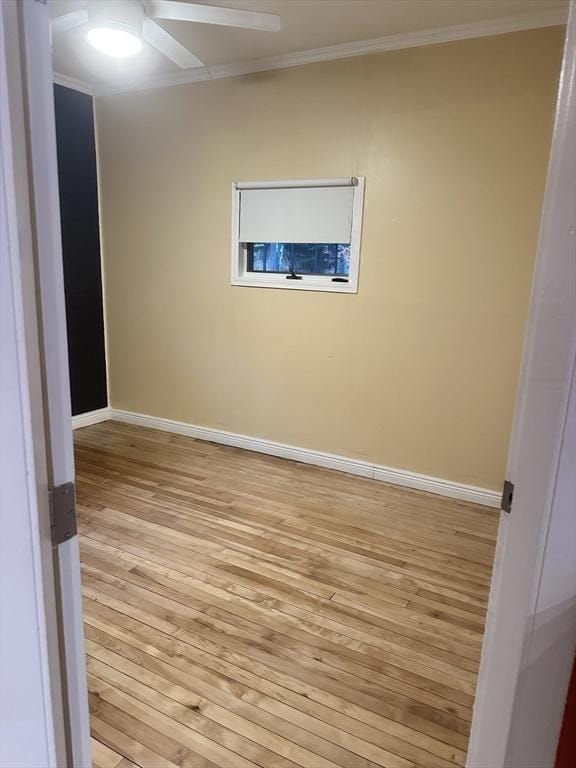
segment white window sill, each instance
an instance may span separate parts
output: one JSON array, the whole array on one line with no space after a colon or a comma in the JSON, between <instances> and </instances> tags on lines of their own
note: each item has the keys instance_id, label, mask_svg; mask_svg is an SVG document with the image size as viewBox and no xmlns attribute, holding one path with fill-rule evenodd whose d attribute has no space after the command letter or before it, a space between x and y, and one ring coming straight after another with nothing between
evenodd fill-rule
<instances>
[{"instance_id":1,"label":"white window sill","mask_svg":"<svg viewBox=\"0 0 576 768\"><path fill-rule=\"evenodd\" d=\"M295 290L318 291L340 293L357 293L357 285L353 281L347 282L332 282L331 278L325 279L320 279L304 276L300 279L288 279L283 275L257 275L236 276L230 283L234 286L238 286Z\"/></svg>"}]
</instances>

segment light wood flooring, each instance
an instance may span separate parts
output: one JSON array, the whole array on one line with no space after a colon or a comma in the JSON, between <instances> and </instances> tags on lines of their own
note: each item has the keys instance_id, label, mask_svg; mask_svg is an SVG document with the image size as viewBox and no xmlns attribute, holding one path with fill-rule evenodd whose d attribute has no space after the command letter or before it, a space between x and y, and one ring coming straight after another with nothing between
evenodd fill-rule
<instances>
[{"instance_id":1,"label":"light wood flooring","mask_svg":"<svg viewBox=\"0 0 576 768\"><path fill-rule=\"evenodd\" d=\"M76 431L77 487L94 764L98 768L337 768L464 766L498 520L495 511L328 470L155 431L109 422Z\"/></svg>"}]
</instances>

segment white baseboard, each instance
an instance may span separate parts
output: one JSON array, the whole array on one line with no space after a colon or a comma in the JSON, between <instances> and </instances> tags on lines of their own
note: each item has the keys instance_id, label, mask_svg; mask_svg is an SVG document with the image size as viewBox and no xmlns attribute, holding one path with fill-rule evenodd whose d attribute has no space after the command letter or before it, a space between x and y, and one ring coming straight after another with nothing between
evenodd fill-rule
<instances>
[{"instance_id":1,"label":"white baseboard","mask_svg":"<svg viewBox=\"0 0 576 768\"><path fill-rule=\"evenodd\" d=\"M72 417L72 429L74 430L105 421L110 420L110 409L108 407L96 410L77 415Z\"/></svg>"},{"instance_id":2,"label":"white baseboard","mask_svg":"<svg viewBox=\"0 0 576 768\"><path fill-rule=\"evenodd\" d=\"M494 490L458 483L444 479L378 465L374 465L374 473L373 478L384 482L459 500L471 502L485 506L499 508L501 503L501 492Z\"/></svg>"},{"instance_id":3,"label":"white baseboard","mask_svg":"<svg viewBox=\"0 0 576 768\"><path fill-rule=\"evenodd\" d=\"M116 421L183 435L194 438L267 454L340 471L443 496L496 508L500 506L500 491L467 485L404 470L400 470L328 453L307 449L259 438L250 437L217 429L207 428L173 420L109 408L109 418Z\"/></svg>"}]
</instances>

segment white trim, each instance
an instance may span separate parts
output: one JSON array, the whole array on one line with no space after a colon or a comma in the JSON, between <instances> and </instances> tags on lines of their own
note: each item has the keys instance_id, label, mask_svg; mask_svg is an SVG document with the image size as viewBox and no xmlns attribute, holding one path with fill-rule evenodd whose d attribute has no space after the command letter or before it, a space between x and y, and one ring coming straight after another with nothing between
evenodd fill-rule
<instances>
[{"instance_id":1,"label":"white trim","mask_svg":"<svg viewBox=\"0 0 576 768\"><path fill-rule=\"evenodd\" d=\"M292 188L335 187L352 187L357 185L358 181L357 177L343 177L341 178L307 179L275 180L234 182L235 189L240 190L279 189Z\"/></svg>"},{"instance_id":2,"label":"white trim","mask_svg":"<svg viewBox=\"0 0 576 768\"><path fill-rule=\"evenodd\" d=\"M501 501L501 492L497 490L492 490L451 481L404 470L389 468L384 466L374 465L374 479L384 482L447 497L470 502L494 508L499 508Z\"/></svg>"},{"instance_id":3,"label":"white trim","mask_svg":"<svg viewBox=\"0 0 576 768\"><path fill-rule=\"evenodd\" d=\"M261 58L243 62L194 69L182 72L176 72L135 81L100 85L95 88L96 95L108 95L122 92L180 85L308 64L354 57L368 54L497 35L565 24L567 15L564 9L555 10L469 23L416 32L390 35L376 38Z\"/></svg>"},{"instance_id":4,"label":"white trim","mask_svg":"<svg viewBox=\"0 0 576 768\"><path fill-rule=\"evenodd\" d=\"M19 9L15 3L0 3L0 244L2 272L1 328L2 334L1 444L2 462L1 507L15 514L2 513L0 595L3 625L0 649L2 717L0 724L2 763L6 765L33 764L53 768L67 763L66 718L59 647L58 616L48 502L48 467L39 329L34 244L35 228L31 208L31 177L28 166L24 76L23 69L27 63Z\"/></svg>"},{"instance_id":5,"label":"white trim","mask_svg":"<svg viewBox=\"0 0 576 768\"><path fill-rule=\"evenodd\" d=\"M59 73L53 71L53 82L56 84L94 96L95 90L93 85L84 81Z\"/></svg>"},{"instance_id":6,"label":"white trim","mask_svg":"<svg viewBox=\"0 0 576 768\"><path fill-rule=\"evenodd\" d=\"M348 284L339 284L344 287L348 286L351 292L357 293L358 289L359 271L360 258L361 254L362 230L364 205L365 187L365 176L357 176L354 187L350 247Z\"/></svg>"},{"instance_id":7,"label":"white trim","mask_svg":"<svg viewBox=\"0 0 576 768\"><path fill-rule=\"evenodd\" d=\"M37 250L39 327L43 353L43 382L49 462L49 481L53 487L74 480L74 452L72 434L68 359L58 183L49 11L45 2L27 2L21 4L21 17L24 42L23 58L25 107L28 120L28 147L30 159L31 197L34 216L33 229ZM73 537L53 548L59 605L60 641L66 689L66 703L70 749L66 764L78 768L91 767L91 750L78 539Z\"/></svg>"},{"instance_id":8,"label":"white trim","mask_svg":"<svg viewBox=\"0 0 576 768\"><path fill-rule=\"evenodd\" d=\"M109 354L109 340L107 314L106 285L104 254L104 236L102 211L103 211L101 186L100 182L101 176L101 168L100 145L98 134L98 121L96 109L96 100L93 96L92 101L92 109L94 133L96 165L97 187L98 216L99 234L100 268L103 324L105 360L106 388L106 401L108 409L110 405L110 377Z\"/></svg>"},{"instance_id":9,"label":"white trim","mask_svg":"<svg viewBox=\"0 0 576 768\"><path fill-rule=\"evenodd\" d=\"M331 469L452 498L497 508L500 504L500 492L454 482L405 470L401 470L341 456L273 441L195 425L179 421L111 408L109 412L111 420L187 436L195 439L213 442Z\"/></svg>"},{"instance_id":10,"label":"white trim","mask_svg":"<svg viewBox=\"0 0 576 768\"><path fill-rule=\"evenodd\" d=\"M188 70L182 70L133 81L120 83L113 83L94 86L94 92L95 96L102 96L133 91L138 91L166 87L209 81L212 79L209 70L205 67L199 67Z\"/></svg>"},{"instance_id":11,"label":"white trim","mask_svg":"<svg viewBox=\"0 0 576 768\"><path fill-rule=\"evenodd\" d=\"M365 183L365 176L323 179L310 179L252 182L232 182L231 265L231 285L236 286L344 293L354 294L358 292L359 265L360 260ZM239 240L240 224L240 197L242 189L262 189L318 187L333 187L336 186L349 186L353 188L352 217L350 239L350 254L348 282L334 282L330 276L312 275L302 275L299 280L287 280L285 274L257 273L247 271L247 250Z\"/></svg>"},{"instance_id":12,"label":"white trim","mask_svg":"<svg viewBox=\"0 0 576 768\"><path fill-rule=\"evenodd\" d=\"M562 440L568 412L571 380L576 358L576 282L575 278L576 186L573 173L576 142L576 2L571 1L541 223L521 372L508 457L507 478L515 484L512 514L502 513L467 758L467 768L500 768L504 766L552 766L574 652L574 636L565 619L573 616L573 607L562 593L564 578L568 579L572 566L565 554L548 548L549 531L554 530L554 539L572 535L561 516L554 521L553 511L563 447ZM543 577L548 576L545 605L539 605L539 586ZM552 562L562 577L551 580L544 569Z\"/></svg>"},{"instance_id":13,"label":"white trim","mask_svg":"<svg viewBox=\"0 0 576 768\"><path fill-rule=\"evenodd\" d=\"M74 430L109 420L110 416L110 410L107 406L106 408L98 409L74 416L72 416L72 429Z\"/></svg>"},{"instance_id":14,"label":"white trim","mask_svg":"<svg viewBox=\"0 0 576 768\"><path fill-rule=\"evenodd\" d=\"M309 291L354 294L358 292L350 277L348 283L343 283L339 282L333 283L329 277L314 277L303 275L299 281L287 280L283 274L279 275L275 274L260 274L254 273L254 277L239 276L231 279L231 285L238 287L267 288L295 290L302 291Z\"/></svg>"}]
</instances>

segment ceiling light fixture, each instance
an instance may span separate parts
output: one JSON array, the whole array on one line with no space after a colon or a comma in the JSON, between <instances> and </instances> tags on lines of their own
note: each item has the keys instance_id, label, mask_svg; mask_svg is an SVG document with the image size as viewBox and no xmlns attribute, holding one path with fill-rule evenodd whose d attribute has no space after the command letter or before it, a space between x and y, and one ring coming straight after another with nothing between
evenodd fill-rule
<instances>
[{"instance_id":1,"label":"ceiling light fixture","mask_svg":"<svg viewBox=\"0 0 576 768\"><path fill-rule=\"evenodd\" d=\"M119 59L127 58L136 54L142 49L142 40L134 34L125 30L109 26L91 28L84 36L87 42L100 52Z\"/></svg>"},{"instance_id":2,"label":"ceiling light fixture","mask_svg":"<svg viewBox=\"0 0 576 768\"><path fill-rule=\"evenodd\" d=\"M53 17L51 22L52 32L55 37L86 24L91 27L85 35L86 41L100 52L118 58L125 58L133 55L142 49L144 42L161 53L183 70L204 67L205 63L154 20L162 20L216 25L229 28L277 32L281 30L281 18L274 14L223 7L219 5L205 5L200 2L180 2L176 0L85 0L79 3L82 7ZM55 7L63 4L55 1Z\"/></svg>"}]
</instances>

